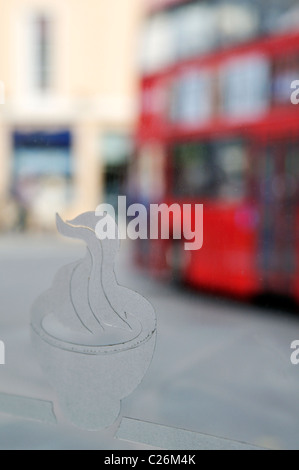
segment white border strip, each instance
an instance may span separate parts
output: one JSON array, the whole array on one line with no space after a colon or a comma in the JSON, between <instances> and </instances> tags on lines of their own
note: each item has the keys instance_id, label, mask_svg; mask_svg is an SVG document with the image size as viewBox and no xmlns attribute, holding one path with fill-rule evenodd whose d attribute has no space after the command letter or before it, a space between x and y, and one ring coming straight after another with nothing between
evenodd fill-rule
<instances>
[{"instance_id":1,"label":"white border strip","mask_svg":"<svg viewBox=\"0 0 299 470\"><path fill-rule=\"evenodd\" d=\"M47 424L56 424L57 422L54 412L53 403L37 399L30 398L0 393L0 414L3 414L28 420L38 421Z\"/></svg>"},{"instance_id":2,"label":"white border strip","mask_svg":"<svg viewBox=\"0 0 299 470\"><path fill-rule=\"evenodd\" d=\"M118 439L136 443L141 443L156 448L168 450L266 450L259 447L240 442L184 430L183 429L173 428L148 422L145 422L129 418L123 418L115 437Z\"/></svg>"}]
</instances>

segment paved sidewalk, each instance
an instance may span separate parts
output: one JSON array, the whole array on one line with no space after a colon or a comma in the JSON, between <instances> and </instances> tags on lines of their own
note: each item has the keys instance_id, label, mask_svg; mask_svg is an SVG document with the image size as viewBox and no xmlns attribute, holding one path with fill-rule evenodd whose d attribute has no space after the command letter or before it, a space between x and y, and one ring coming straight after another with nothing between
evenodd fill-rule
<instances>
[{"instance_id":1,"label":"paved sidewalk","mask_svg":"<svg viewBox=\"0 0 299 470\"><path fill-rule=\"evenodd\" d=\"M175 427L272 448L299 448L299 367L292 366L290 359L290 343L299 337L299 317L285 312L272 312L226 300L209 297L198 293L154 282L136 271L128 263L127 246L124 246L117 269L119 282L145 295L152 303L157 311L159 332L155 356L149 371L140 387L123 402L122 415L167 426ZM30 306L37 296L50 286L54 275L60 267L81 257L85 251L83 245L68 244L57 237L27 237L0 238L0 290L1 294L0 337L6 344L6 366L0 366L0 391L53 401L55 397L41 372L30 343L29 319ZM0 448L39 448L130 449L145 447L114 440L113 435L117 427L101 433L89 433L78 430L69 425L58 411L58 425L43 424L0 415Z\"/></svg>"}]
</instances>

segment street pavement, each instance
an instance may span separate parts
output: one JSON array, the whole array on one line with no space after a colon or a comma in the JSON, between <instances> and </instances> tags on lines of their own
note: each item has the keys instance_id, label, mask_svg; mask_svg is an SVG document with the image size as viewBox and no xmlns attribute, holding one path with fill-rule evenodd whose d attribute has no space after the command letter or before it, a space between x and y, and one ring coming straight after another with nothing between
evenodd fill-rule
<instances>
[{"instance_id":1,"label":"street pavement","mask_svg":"<svg viewBox=\"0 0 299 470\"><path fill-rule=\"evenodd\" d=\"M131 265L130 245L125 242L118 259L116 272L120 284L127 286L144 295L154 306L158 319L158 337L154 359L146 376L137 390L122 402L122 416L275 449L299 449L299 366L291 365L291 342L299 338L299 316L284 309L271 310L201 293L152 280ZM6 414L0 414L0 449L141 449L147 447L140 443L130 443L113 438L119 422L106 431L92 433L76 429L66 421L56 404L55 396L41 370L30 342L30 308L34 300L49 287L57 270L62 266L78 259L84 254L84 245L66 242L62 239L45 235L25 236L0 237L0 288L1 296L0 325L0 339L6 344L6 366L0 366L0 392L54 401L58 421L56 425L30 421Z\"/></svg>"}]
</instances>

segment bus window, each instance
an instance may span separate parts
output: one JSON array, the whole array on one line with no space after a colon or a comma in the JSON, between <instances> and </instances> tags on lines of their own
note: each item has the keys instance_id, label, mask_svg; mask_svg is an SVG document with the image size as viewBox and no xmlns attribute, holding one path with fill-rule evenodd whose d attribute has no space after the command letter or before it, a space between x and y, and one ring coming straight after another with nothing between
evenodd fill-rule
<instances>
[{"instance_id":1,"label":"bus window","mask_svg":"<svg viewBox=\"0 0 299 470\"><path fill-rule=\"evenodd\" d=\"M174 152L174 194L178 197L211 197L215 192L215 180L209 147L207 143L188 143L177 145Z\"/></svg>"},{"instance_id":2,"label":"bus window","mask_svg":"<svg viewBox=\"0 0 299 470\"><path fill-rule=\"evenodd\" d=\"M230 200L241 199L246 196L246 191L248 171L248 158L246 145L242 142L234 141L230 142L220 143L215 144L215 153L214 157L215 173L217 180L217 196L222 200Z\"/></svg>"},{"instance_id":3,"label":"bus window","mask_svg":"<svg viewBox=\"0 0 299 470\"><path fill-rule=\"evenodd\" d=\"M299 142L295 143L290 143L288 147L286 159L286 196L287 200L294 202L299 200Z\"/></svg>"},{"instance_id":4,"label":"bus window","mask_svg":"<svg viewBox=\"0 0 299 470\"><path fill-rule=\"evenodd\" d=\"M213 75L209 70L202 70L200 71L196 69L192 70L190 69L182 74L173 86L170 95L171 104L170 109L170 120L183 125L197 125L208 122L211 119L213 111L213 89L212 85Z\"/></svg>"},{"instance_id":5,"label":"bus window","mask_svg":"<svg viewBox=\"0 0 299 470\"><path fill-rule=\"evenodd\" d=\"M156 71L172 63L174 58L173 20L171 15L162 13L155 15L148 20L144 28L141 40L141 48L139 61L142 72L151 73Z\"/></svg>"},{"instance_id":6,"label":"bus window","mask_svg":"<svg viewBox=\"0 0 299 470\"><path fill-rule=\"evenodd\" d=\"M233 142L201 143L191 143L179 145L175 148L174 169L174 191L176 196L195 197L204 197L223 200L234 200L244 198L246 191L246 186L248 171L248 158L245 144L237 141Z\"/></svg>"},{"instance_id":7,"label":"bus window","mask_svg":"<svg viewBox=\"0 0 299 470\"><path fill-rule=\"evenodd\" d=\"M141 149L139 155L137 162L137 168L135 168L137 181L131 183L135 186L137 183L137 194L139 201L146 205L149 203L159 202L163 199L166 189L166 182L164 177L165 173L165 166L166 162L164 149L159 144L151 143Z\"/></svg>"},{"instance_id":8,"label":"bus window","mask_svg":"<svg viewBox=\"0 0 299 470\"><path fill-rule=\"evenodd\" d=\"M188 58L211 50L217 46L218 34L218 9L209 3L201 4L195 2L177 9L176 16L177 16L175 28L176 46L177 56L180 58Z\"/></svg>"}]
</instances>

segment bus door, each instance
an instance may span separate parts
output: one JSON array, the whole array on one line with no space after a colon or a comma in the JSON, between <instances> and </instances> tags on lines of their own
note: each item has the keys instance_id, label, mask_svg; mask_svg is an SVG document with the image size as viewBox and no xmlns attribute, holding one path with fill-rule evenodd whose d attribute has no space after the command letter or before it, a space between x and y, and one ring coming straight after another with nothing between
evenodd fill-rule
<instances>
[{"instance_id":1,"label":"bus door","mask_svg":"<svg viewBox=\"0 0 299 470\"><path fill-rule=\"evenodd\" d=\"M292 284L296 270L296 221L298 182L299 172L296 149L296 145L285 141L273 141L264 145L260 156L259 167L260 219L259 267L262 276L263 290L283 294L292 294Z\"/></svg>"}]
</instances>

